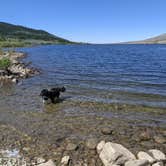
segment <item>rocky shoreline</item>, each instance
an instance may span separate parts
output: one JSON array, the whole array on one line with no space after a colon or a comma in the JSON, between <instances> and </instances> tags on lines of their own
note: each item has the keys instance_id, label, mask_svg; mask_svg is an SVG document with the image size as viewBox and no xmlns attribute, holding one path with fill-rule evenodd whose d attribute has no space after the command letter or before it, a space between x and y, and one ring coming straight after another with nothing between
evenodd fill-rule
<instances>
[{"instance_id":1,"label":"rocky shoreline","mask_svg":"<svg viewBox=\"0 0 166 166\"><path fill-rule=\"evenodd\" d=\"M32 162L28 161L23 157L25 156L20 155L18 150L14 149L12 151L8 150L1 150L0 153L1 158L0 159L0 164L4 166L12 165L13 166L165 166L166 164L166 156L162 151L155 149L151 149L145 152L146 151L141 151L139 152L135 155L125 147L123 145L111 142L106 142L103 140L98 143L95 139L89 139L85 144L86 148L87 148L93 152L92 155L97 156L97 158L91 158L90 164L88 160L90 156L86 158L82 158L82 160L78 160L78 158L75 162L69 153L65 153L61 154L61 158L58 164L55 163L57 159L46 159L42 157L35 157L30 161ZM74 144L70 143L66 146L67 151L75 151L76 154L77 152L78 146Z\"/></svg>"},{"instance_id":2,"label":"rocky shoreline","mask_svg":"<svg viewBox=\"0 0 166 166\"><path fill-rule=\"evenodd\" d=\"M0 71L0 81L10 81L16 83L21 79L27 78L40 73L39 72L37 69L31 67L30 68L28 62L27 64L22 62L21 63L21 59L26 57L26 54L21 52L11 52L7 51L0 54L0 59L7 58L10 60L10 66L6 67L8 68L2 69Z\"/></svg>"},{"instance_id":3,"label":"rocky shoreline","mask_svg":"<svg viewBox=\"0 0 166 166\"><path fill-rule=\"evenodd\" d=\"M54 112L26 112L6 111L8 110L1 111L0 122L1 120L0 129L0 149L11 154L17 154L17 158L26 164L26 166L100 166L165 166L166 142L166 132L165 127L153 126L148 126L142 125L143 121L128 121L117 118L104 118L96 116L64 116L63 108L59 108L63 105L59 104L54 106ZM128 157L132 155L132 158Z\"/></svg>"}]
</instances>

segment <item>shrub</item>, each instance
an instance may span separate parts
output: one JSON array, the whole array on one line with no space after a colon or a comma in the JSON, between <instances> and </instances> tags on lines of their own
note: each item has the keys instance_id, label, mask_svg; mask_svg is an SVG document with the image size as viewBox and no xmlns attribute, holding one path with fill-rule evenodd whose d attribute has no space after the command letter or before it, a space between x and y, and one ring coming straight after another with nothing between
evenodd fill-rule
<instances>
[{"instance_id":1,"label":"shrub","mask_svg":"<svg viewBox=\"0 0 166 166\"><path fill-rule=\"evenodd\" d=\"M2 48L0 46L0 55L4 55L2 54L4 53Z\"/></svg>"},{"instance_id":2,"label":"shrub","mask_svg":"<svg viewBox=\"0 0 166 166\"><path fill-rule=\"evenodd\" d=\"M1 59L0 60L0 69L7 69L11 64L11 62L9 58L5 58L5 57Z\"/></svg>"}]
</instances>

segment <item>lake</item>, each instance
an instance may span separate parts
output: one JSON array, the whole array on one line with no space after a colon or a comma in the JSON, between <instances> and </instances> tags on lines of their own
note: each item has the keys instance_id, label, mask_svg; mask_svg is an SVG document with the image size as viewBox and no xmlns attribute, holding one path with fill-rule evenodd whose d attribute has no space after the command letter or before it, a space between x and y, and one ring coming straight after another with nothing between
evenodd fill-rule
<instances>
[{"instance_id":1,"label":"lake","mask_svg":"<svg viewBox=\"0 0 166 166\"><path fill-rule=\"evenodd\" d=\"M0 104L4 106L5 109L10 109L14 106L19 110L26 110L30 109L37 110L41 110L41 104L39 96L41 89L46 88L50 88L58 86L66 86L67 91L64 95L67 99L65 100L91 101L105 103L117 103L162 107L166 108L166 45L48 45L44 46L39 46L28 48L20 48L17 50L26 52L28 54L27 58L23 60L27 62L31 61L33 66L43 71L40 75L24 80L17 85L8 86L1 88Z\"/></svg>"}]
</instances>

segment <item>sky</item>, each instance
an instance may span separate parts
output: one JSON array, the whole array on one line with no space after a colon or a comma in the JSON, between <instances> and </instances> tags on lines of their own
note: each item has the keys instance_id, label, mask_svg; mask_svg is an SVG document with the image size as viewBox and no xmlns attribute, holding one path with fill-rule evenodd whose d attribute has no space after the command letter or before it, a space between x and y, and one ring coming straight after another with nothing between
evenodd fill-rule
<instances>
[{"instance_id":1,"label":"sky","mask_svg":"<svg viewBox=\"0 0 166 166\"><path fill-rule=\"evenodd\" d=\"M81 42L100 43L109 43L118 42L139 40L158 35L166 32L166 0L0 0L0 22L6 22L29 27L37 29L42 29L61 37L73 41Z\"/></svg>"}]
</instances>

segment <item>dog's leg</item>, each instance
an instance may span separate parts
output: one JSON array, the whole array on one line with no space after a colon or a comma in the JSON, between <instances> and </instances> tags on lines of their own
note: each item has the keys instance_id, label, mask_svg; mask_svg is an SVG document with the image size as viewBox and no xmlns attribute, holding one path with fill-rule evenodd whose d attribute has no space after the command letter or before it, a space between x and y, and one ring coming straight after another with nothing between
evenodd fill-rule
<instances>
[{"instance_id":1,"label":"dog's leg","mask_svg":"<svg viewBox=\"0 0 166 166\"><path fill-rule=\"evenodd\" d=\"M55 103L55 98L53 96L51 99L52 104L53 103Z\"/></svg>"}]
</instances>

